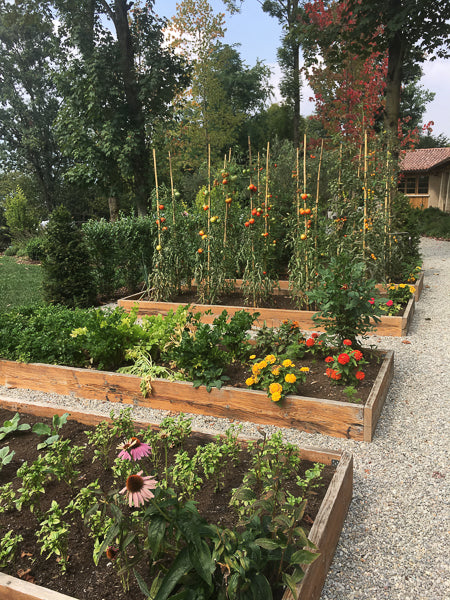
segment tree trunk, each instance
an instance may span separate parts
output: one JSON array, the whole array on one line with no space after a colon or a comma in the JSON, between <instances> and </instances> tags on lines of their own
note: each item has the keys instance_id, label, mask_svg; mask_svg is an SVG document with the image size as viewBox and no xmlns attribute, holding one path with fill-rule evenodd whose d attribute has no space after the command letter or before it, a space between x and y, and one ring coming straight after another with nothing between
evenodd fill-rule
<instances>
[{"instance_id":1,"label":"tree trunk","mask_svg":"<svg viewBox=\"0 0 450 600\"><path fill-rule=\"evenodd\" d=\"M386 81L385 109L384 114L384 125L387 132L392 141L398 141L398 127L400 112L400 102L402 78L402 66L404 61L406 45L406 41L402 33L398 32L392 39L389 44L388 51L388 65ZM395 148L398 144L396 143L392 145Z\"/></svg>"},{"instance_id":2,"label":"tree trunk","mask_svg":"<svg viewBox=\"0 0 450 600\"><path fill-rule=\"evenodd\" d=\"M147 214L147 207L150 196L150 187L148 173L150 158L145 136L145 122L142 105L138 95L138 88L135 69L135 56L128 19L128 5L126 0L115 0L113 18L120 50L120 62L129 117L131 127L135 136L136 143L133 160L133 188L138 215L143 216Z\"/></svg>"},{"instance_id":3,"label":"tree trunk","mask_svg":"<svg viewBox=\"0 0 450 600\"><path fill-rule=\"evenodd\" d=\"M108 199L109 210L110 214L110 222L113 223L113 222L117 221L119 212L118 202L116 197L112 196L111 195Z\"/></svg>"}]
</instances>

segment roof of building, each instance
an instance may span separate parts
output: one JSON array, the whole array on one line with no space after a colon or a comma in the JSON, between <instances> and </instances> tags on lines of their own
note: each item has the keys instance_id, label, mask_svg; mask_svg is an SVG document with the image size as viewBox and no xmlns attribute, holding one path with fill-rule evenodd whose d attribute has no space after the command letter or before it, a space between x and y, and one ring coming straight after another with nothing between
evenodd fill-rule
<instances>
[{"instance_id":1,"label":"roof of building","mask_svg":"<svg viewBox=\"0 0 450 600\"><path fill-rule=\"evenodd\" d=\"M403 158L400 162L400 170L403 172L427 172L448 162L450 163L450 147L445 148L436 148L418 149L406 152Z\"/></svg>"}]
</instances>

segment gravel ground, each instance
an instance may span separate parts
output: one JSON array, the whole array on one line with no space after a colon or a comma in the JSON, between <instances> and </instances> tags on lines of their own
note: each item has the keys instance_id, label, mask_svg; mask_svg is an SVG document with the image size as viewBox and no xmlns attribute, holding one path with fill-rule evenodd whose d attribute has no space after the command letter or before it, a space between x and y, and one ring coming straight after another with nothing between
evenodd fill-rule
<instances>
[{"instance_id":1,"label":"gravel ground","mask_svg":"<svg viewBox=\"0 0 450 600\"><path fill-rule=\"evenodd\" d=\"M395 351L395 376L372 443L366 443L283 429L285 439L294 443L348 450L354 454L354 495L337 550L320 600L446 600L450 599L449 535L450 531L449 408L450 388L447 378L450 342L450 312L448 306L450 295L450 242L422 239L421 247L424 260L425 288L416 309L411 330L407 338L370 338L370 342ZM20 397L28 400L69 406L83 406L84 410L109 414L110 407L94 401L83 401L68 397L0 387L0 397ZM223 431L230 425L229 420L193 415L193 429ZM148 409L135 409L135 418L158 423L167 413ZM244 422L243 435L257 436L256 426ZM275 427L264 427L268 431L276 431Z\"/></svg>"}]
</instances>

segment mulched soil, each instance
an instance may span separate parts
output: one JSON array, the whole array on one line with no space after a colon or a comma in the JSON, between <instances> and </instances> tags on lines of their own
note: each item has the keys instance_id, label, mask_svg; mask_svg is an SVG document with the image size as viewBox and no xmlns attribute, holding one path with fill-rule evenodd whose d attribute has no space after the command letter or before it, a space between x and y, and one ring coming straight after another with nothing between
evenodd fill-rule
<instances>
[{"instance_id":1,"label":"mulched soil","mask_svg":"<svg viewBox=\"0 0 450 600\"><path fill-rule=\"evenodd\" d=\"M63 576L54 557L46 560L37 546L34 533L37 522L35 515L24 508L22 512L10 511L0 514L0 536L10 530L24 537L14 560L3 571L9 574L66 594L81 600L142 600L143 596L132 577L130 590L125 593L111 562L104 556L100 561L97 569L92 560L93 542L87 535L81 518L75 518L70 528L69 549L70 558L67 572ZM239 486L248 464L248 454L243 450L240 466L227 465L223 489L215 494L213 482L206 482L196 499L199 511L209 522L232 528L237 526L237 519L228 506L231 490ZM28 431L6 437L1 444L16 452L12 462L2 468L0 472L0 486L12 480L15 489L20 486L15 474L25 460L30 463L37 458L36 444L43 439ZM111 474L104 470L97 461L92 463L92 450L87 447L83 462L78 468L81 473L79 479L80 487L98 478L103 488L109 490L112 482ZM308 494L307 509L302 524L307 531L313 523L334 471L333 467L325 467L321 487ZM71 496L71 490L67 484L53 482L48 485L42 498L41 509L45 512L51 504L52 499L57 499L61 506L66 506ZM86 431L89 427L70 420L62 429L62 438L70 439L74 445L87 445ZM191 455L197 446L212 441L201 434L194 434L187 442L185 447ZM37 422L50 422L46 419L23 414L20 422L32 425ZM14 413L0 409L0 424L13 417ZM311 464L304 461L302 470L310 468Z\"/></svg>"}]
</instances>

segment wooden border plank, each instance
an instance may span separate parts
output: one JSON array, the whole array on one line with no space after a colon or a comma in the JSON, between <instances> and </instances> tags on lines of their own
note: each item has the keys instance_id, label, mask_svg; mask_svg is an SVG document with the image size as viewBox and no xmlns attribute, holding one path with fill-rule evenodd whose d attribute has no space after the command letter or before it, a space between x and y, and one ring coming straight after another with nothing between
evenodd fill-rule
<instances>
[{"instance_id":1,"label":"wooden border plank","mask_svg":"<svg viewBox=\"0 0 450 600\"><path fill-rule=\"evenodd\" d=\"M146 398L141 395L140 380L137 376L53 365L17 363L12 361L0 361L0 384L12 387L69 395L79 398L90 399L178 412L190 413L297 429L309 432L359 440L371 441L376 424L387 394L393 371L393 351L384 352L383 362L366 405L290 395L280 404L270 402L265 392L243 388L234 388L225 386L220 389L214 388L208 393L205 387L195 388L188 382L172 382L165 380L155 380L152 384L152 394Z\"/></svg>"},{"instance_id":2,"label":"wooden border plank","mask_svg":"<svg viewBox=\"0 0 450 600\"><path fill-rule=\"evenodd\" d=\"M320 596L342 529L352 497L353 475L353 461L351 453L308 447L299 447L299 453L303 459L326 464L338 463L336 469L309 535L309 539L316 545L321 554L312 564L305 567L305 577L297 588L298 600L319 600ZM2 600L77 600L75 598L2 573L0 573L0 596ZM62 414L68 411L65 407L56 408L50 405L41 405L19 401L14 401L0 397L1 405L8 404L21 412L50 417L54 414ZM97 424L93 421L108 420L110 418L94 413L72 413L69 417L84 424ZM294 600L292 595L288 589L281 600ZM145 423L135 422L139 426Z\"/></svg>"}]
</instances>

